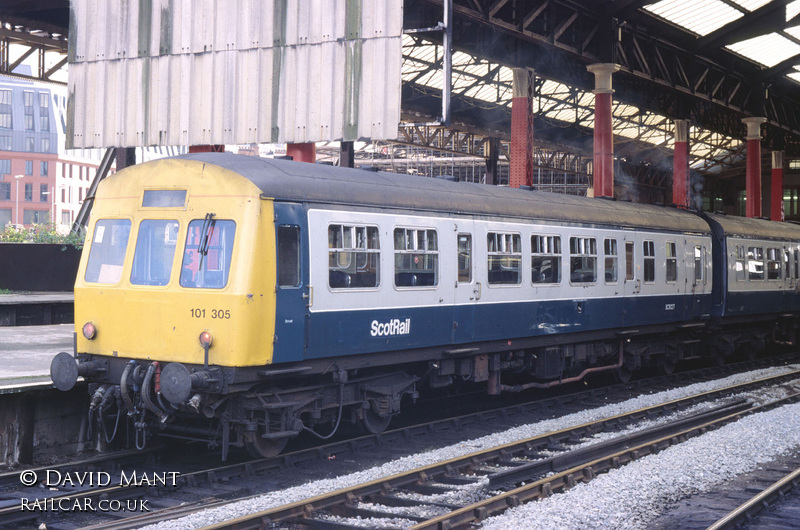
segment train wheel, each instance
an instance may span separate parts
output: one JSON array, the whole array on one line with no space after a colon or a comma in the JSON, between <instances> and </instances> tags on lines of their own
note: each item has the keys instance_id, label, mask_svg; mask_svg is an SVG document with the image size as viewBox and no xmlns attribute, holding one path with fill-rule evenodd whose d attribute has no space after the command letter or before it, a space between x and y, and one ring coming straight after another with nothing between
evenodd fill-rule
<instances>
[{"instance_id":1,"label":"train wheel","mask_svg":"<svg viewBox=\"0 0 800 530\"><path fill-rule=\"evenodd\" d=\"M269 439L264 438L257 433L248 433L245 439L245 446L249 454L256 458L270 458L276 456L284 449L288 442L289 438Z\"/></svg>"},{"instance_id":2,"label":"train wheel","mask_svg":"<svg viewBox=\"0 0 800 530\"><path fill-rule=\"evenodd\" d=\"M623 366L616 369L615 374L618 381L622 383L627 383L631 380L633 373L631 370Z\"/></svg>"},{"instance_id":3,"label":"train wheel","mask_svg":"<svg viewBox=\"0 0 800 530\"><path fill-rule=\"evenodd\" d=\"M391 420L391 414L383 417L377 414L370 409L365 409L363 412L363 417L359 422L362 429L366 432L372 434L378 434L386 430Z\"/></svg>"},{"instance_id":4,"label":"train wheel","mask_svg":"<svg viewBox=\"0 0 800 530\"><path fill-rule=\"evenodd\" d=\"M676 365L676 363L667 358L662 358L660 362L659 361L659 366L662 372L667 375L670 375L674 373Z\"/></svg>"}]
</instances>

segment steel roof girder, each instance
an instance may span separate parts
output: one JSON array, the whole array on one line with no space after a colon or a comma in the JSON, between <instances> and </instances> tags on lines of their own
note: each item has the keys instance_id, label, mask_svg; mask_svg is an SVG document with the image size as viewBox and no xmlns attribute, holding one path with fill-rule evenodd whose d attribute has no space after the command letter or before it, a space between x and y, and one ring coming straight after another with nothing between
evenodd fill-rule
<instances>
[{"instance_id":1,"label":"steel roof girder","mask_svg":"<svg viewBox=\"0 0 800 530\"><path fill-rule=\"evenodd\" d=\"M695 43L694 50L700 52L721 47L741 41L750 39L788 27L785 18L785 8L790 0L776 0L768 3L751 12L745 14L740 18L731 22L707 35L701 38ZM737 4L736 9L742 9Z\"/></svg>"},{"instance_id":2,"label":"steel roof girder","mask_svg":"<svg viewBox=\"0 0 800 530\"><path fill-rule=\"evenodd\" d=\"M642 53L640 57L646 64L653 66L647 60L647 46L658 47L658 52L665 64L674 63L677 74L668 78L658 70L651 70L650 74L636 68L628 68L628 73L669 87L681 93L709 100L735 113L737 121L743 114L748 114L745 101L750 98L742 98L750 92L742 89L749 84L751 78L727 72L725 67L714 63L706 58L698 58L685 51L683 54L668 43L661 43L657 46L652 44L644 45L641 36L637 42ZM475 10L475 5L484 5L480 2L465 4L462 0L455 8L459 16L464 16L478 24L493 26L532 43L547 43L547 36L534 34L545 23L537 18L533 25L528 25L523 32L507 21L495 17L491 18ZM565 77L564 73L569 72L569 68L541 65L542 59L546 63L556 58L561 66L568 66L569 62L565 57L558 58L559 54L524 54L529 65L530 57L537 57L537 63L533 65L541 75L549 77L555 71L559 72L556 77L570 84L581 86L588 82L576 65L574 73ZM741 83L734 96L718 99L710 98L704 92L703 81L714 69L720 73L714 76L714 82L719 79L718 75L727 75L731 77L730 86L734 87ZM563 38L549 44L569 53L576 53L589 61L593 60L590 49L577 50L568 36L573 31L567 31ZM626 43L617 43L617 56L623 64L629 64ZM630 24L621 28L623 34L639 34L652 40L652 36L643 35L643 29L636 29ZM571 30L585 23L577 21L590 20L585 11L570 27ZM526 64L521 57L515 58L512 52L506 60L513 64ZM555 11L564 12L566 7L563 2L556 7L550 7ZM546 10L541 10L538 16L544 18ZM467 23L462 27L467 32L471 26ZM699 78L689 74L689 72L699 72ZM652 105L645 103L643 107L654 109ZM505 13L501 9L496 15L501 16ZM664 112L661 108L657 112ZM705 125L701 121L698 125ZM516 49L521 49L517 44ZM466 20L462 19L462 25ZM472 28L473 34L476 28ZM494 42L499 40L495 37ZM791 102L786 104L792 106Z\"/></svg>"}]
</instances>

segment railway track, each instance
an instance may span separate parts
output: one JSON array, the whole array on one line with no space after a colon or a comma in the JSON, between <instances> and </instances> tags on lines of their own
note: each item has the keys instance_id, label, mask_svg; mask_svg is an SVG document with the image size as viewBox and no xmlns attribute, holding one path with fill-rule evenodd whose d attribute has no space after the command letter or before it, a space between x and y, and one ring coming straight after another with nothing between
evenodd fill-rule
<instances>
[{"instance_id":1,"label":"railway track","mask_svg":"<svg viewBox=\"0 0 800 530\"><path fill-rule=\"evenodd\" d=\"M51 503L57 503L59 498L96 502L100 499L126 499L148 497L150 511L119 521L119 514L109 514L115 522L103 521L99 526L111 528L130 528L164 519L168 519L227 502L227 498L240 498L248 494L247 488L236 488L236 481L270 474L296 465L348 455L359 454L368 449L393 446L403 441L464 428L469 425L485 424L491 420L508 421L515 417L527 421L533 416L540 419L550 416L552 410L560 415L585 408L589 405L623 398L614 395L639 386L627 384L547 399L408 427L374 436L370 436L323 445L269 459L243 462L201 470L184 470L180 472L176 487L155 486L143 488L107 487L46 493ZM25 523L35 527L34 521L45 515L51 520L54 514L43 511L20 511L20 498L4 494L4 498L12 498L11 503L0 502L0 527ZM682 406L678 402L662 405L668 410L687 406L704 400L721 397L768 384L779 384L797 377L799 373L793 372L768 380L749 383L681 400ZM134 465L131 460L119 459L115 461L103 457L57 466L63 474L72 470L85 471L93 469L129 469ZM610 419L605 431L615 428L659 414L653 410ZM582 435L572 430L562 439L563 434L548 439L552 447L572 445ZM20 472L0 474L1 491L8 492L10 482L20 482ZM169 500L177 491L203 500L198 503ZM713 374L720 375L720 369L700 371L705 375L695 374L691 379L703 379ZM677 376L658 378L666 387ZM648 390L657 390L651 381L642 383ZM141 452L133 455L143 467ZM220 487L220 484L235 484L229 487ZM184 502L181 506L175 507L176 502ZM37 491L33 494L41 497L41 492ZM721 372L726 373L728 368L723 367ZM117 485L116 477L110 482Z\"/></svg>"},{"instance_id":2,"label":"railway track","mask_svg":"<svg viewBox=\"0 0 800 530\"><path fill-rule=\"evenodd\" d=\"M780 502L782 498L792 492L796 493L800 486L800 466L786 474L720 519L709 526L707 530L724 530L734 528L739 528L746 523L752 522L757 516L774 505ZM794 519L786 522L796 524L798 520ZM774 522L780 525L780 520Z\"/></svg>"},{"instance_id":3,"label":"railway track","mask_svg":"<svg viewBox=\"0 0 800 530\"><path fill-rule=\"evenodd\" d=\"M346 525L351 518L383 527L397 526L416 530L466 528L523 503L534 501L592 480L595 476L739 419L747 414L753 414L800 401L800 391L762 405L751 405L737 401L713 409L683 417L659 426L620 436L607 442L542 459L542 452L560 445L575 444L589 436L633 421L697 402L697 396L615 417L512 443L360 484L206 527L210 530L225 529L246 530L276 524L300 527L314 527L329 523ZM464 506L441 501L442 496L464 485L471 485L486 494L484 498ZM420 506L440 513L430 516L416 515ZM496 495L487 492L499 490Z\"/></svg>"}]
</instances>

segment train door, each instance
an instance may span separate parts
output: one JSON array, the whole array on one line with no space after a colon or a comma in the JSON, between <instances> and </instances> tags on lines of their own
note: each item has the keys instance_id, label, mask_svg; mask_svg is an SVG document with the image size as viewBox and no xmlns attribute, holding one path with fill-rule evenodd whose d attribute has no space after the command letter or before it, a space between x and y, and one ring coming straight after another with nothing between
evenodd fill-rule
<instances>
[{"instance_id":1,"label":"train door","mask_svg":"<svg viewBox=\"0 0 800 530\"><path fill-rule=\"evenodd\" d=\"M694 257L690 264L690 268L687 272L687 278L690 280L692 300L692 316L699 316L710 312L710 306L706 307L703 306L704 295L709 292L708 263L708 249L706 245L698 244L692 244L689 242L691 255Z\"/></svg>"},{"instance_id":2,"label":"train door","mask_svg":"<svg viewBox=\"0 0 800 530\"><path fill-rule=\"evenodd\" d=\"M624 298L623 325L627 325L634 321L636 313L639 309L638 304L638 297L641 292L641 286L640 265L636 255L636 241L632 240L632 234L626 234L623 240L624 246L624 275L623 288Z\"/></svg>"},{"instance_id":3,"label":"train door","mask_svg":"<svg viewBox=\"0 0 800 530\"><path fill-rule=\"evenodd\" d=\"M641 292L641 278L638 270L639 266L635 250L635 241L630 240L627 235L624 240L625 268L624 293L626 297L637 295Z\"/></svg>"},{"instance_id":4,"label":"train door","mask_svg":"<svg viewBox=\"0 0 800 530\"><path fill-rule=\"evenodd\" d=\"M475 308L480 299L483 286L480 279L476 278L475 247L475 231L473 222L459 222L456 228L455 234L457 249L457 266L454 295L454 301L452 343L463 343L470 342L474 337L474 330Z\"/></svg>"},{"instance_id":5,"label":"train door","mask_svg":"<svg viewBox=\"0 0 800 530\"><path fill-rule=\"evenodd\" d=\"M313 301L311 287L307 285L307 262L304 251L307 246L307 237L304 233L303 211L301 205L276 204L276 253L277 269L274 356L273 362L286 362L302 360L306 345L306 332L309 306Z\"/></svg>"},{"instance_id":6,"label":"train door","mask_svg":"<svg viewBox=\"0 0 800 530\"><path fill-rule=\"evenodd\" d=\"M786 244L783 249L784 254L783 259L783 270L784 288L785 292L791 292L794 290L797 279L794 275L793 256L792 248Z\"/></svg>"},{"instance_id":7,"label":"train door","mask_svg":"<svg viewBox=\"0 0 800 530\"><path fill-rule=\"evenodd\" d=\"M800 307L800 249L794 244L790 244L786 251L788 261L789 261L788 267L789 271L787 274L791 279L787 293L788 304L790 311L797 311Z\"/></svg>"}]
</instances>

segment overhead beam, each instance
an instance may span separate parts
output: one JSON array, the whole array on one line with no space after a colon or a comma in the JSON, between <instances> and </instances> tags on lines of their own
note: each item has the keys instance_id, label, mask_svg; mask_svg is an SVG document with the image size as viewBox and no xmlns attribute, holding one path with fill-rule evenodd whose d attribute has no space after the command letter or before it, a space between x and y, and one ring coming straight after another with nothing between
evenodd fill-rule
<instances>
[{"instance_id":1,"label":"overhead beam","mask_svg":"<svg viewBox=\"0 0 800 530\"><path fill-rule=\"evenodd\" d=\"M67 63L67 44L65 36L45 36L32 33L32 29L20 26L12 26L16 29L10 29L6 27L0 27L0 70L0 74L13 77L37 80L44 80L66 85L66 83L52 80L52 76L63 68ZM16 73L15 70L34 54L38 54L37 66L31 70L33 74L29 75ZM45 59L49 54L55 54L61 57L52 67L46 68ZM26 47L16 59L11 59L11 45Z\"/></svg>"},{"instance_id":2,"label":"overhead beam","mask_svg":"<svg viewBox=\"0 0 800 530\"><path fill-rule=\"evenodd\" d=\"M639 9L649 5L656 4L658 0L613 0L613 12L616 14L621 14L627 11Z\"/></svg>"},{"instance_id":3,"label":"overhead beam","mask_svg":"<svg viewBox=\"0 0 800 530\"><path fill-rule=\"evenodd\" d=\"M793 70L796 65L800 65L800 53L781 62L774 66L763 71L759 77L759 80L763 82L785 75Z\"/></svg>"},{"instance_id":4,"label":"overhead beam","mask_svg":"<svg viewBox=\"0 0 800 530\"><path fill-rule=\"evenodd\" d=\"M754 95L760 92L758 77L761 69L723 50L711 50L708 56L680 46L679 31L658 24L667 31L653 32L653 16L634 10L625 17L634 23L619 23L614 34L614 62L620 64L618 99L673 119L689 118L698 125L731 136L741 136L741 118L754 115ZM596 30L607 19L608 11L589 6L543 0L526 3L526 11L514 15L507 5L493 16L488 15L493 2L477 0L456 0L454 6L457 34L453 40L462 50L511 67L531 67L543 77L587 90L591 90L591 80L585 73L585 65L601 61L605 31ZM770 107L767 111L768 122L764 129L764 145L771 149L772 130L781 130L793 139L787 147L787 156L800 156L800 104L794 84L778 79L770 88ZM687 100L688 112L677 113L673 101ZM439 5L440 0L418 0L417 4ZM527 16L526 25L516 18ZM556 39L555 27L563 29ZM562 24L578 14L570 24Z\"/></svg>"},{"instance_id":5,"label":"overhead beam","mask_svg":"<svg viewBox=\"0 0 800 530\"><path fill-rule=\"evenodd\" d=\"M31 34L31 29L20 27L16 30L0 27L0 38L7 38L22 44L37 45L60 52L67 53L68 47L66 36L62 36L57 38Z\"/></svg>"},{"instance_id":6,"label":"overhead beam","mask_svg":"<svg viewBox=\"0 0 800 530\"><path fill-rule=\"evenodd\" d=\"M775 0L735 20L699 39L693 49L700 52L721 47L785 29L786 25L785 12L789 0Z\"/></svg>"}]
</instances>

